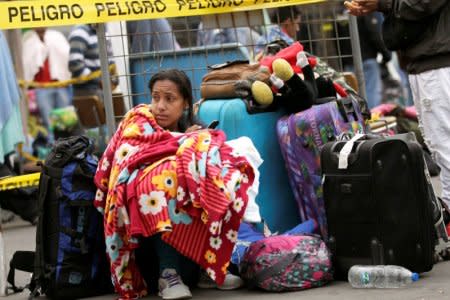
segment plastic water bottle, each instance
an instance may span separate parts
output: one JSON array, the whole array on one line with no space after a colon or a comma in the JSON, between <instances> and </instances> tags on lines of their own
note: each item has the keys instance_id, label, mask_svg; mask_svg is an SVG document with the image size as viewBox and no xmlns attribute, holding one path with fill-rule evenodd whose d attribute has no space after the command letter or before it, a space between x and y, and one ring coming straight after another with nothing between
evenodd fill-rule
<instances>
[{"instance_id":1,"label":"plastic water bottle","mask_svg":"<svg viewBox=\"0 0 450 300\"><path fill-rule=\"evenodd\" d=\"M419 279L419 275L410 271L404 267L392 265L356 265L351 267L348 273L348 280L353 288L397 288L405 286Z\"/></svg>"}]
</instances>

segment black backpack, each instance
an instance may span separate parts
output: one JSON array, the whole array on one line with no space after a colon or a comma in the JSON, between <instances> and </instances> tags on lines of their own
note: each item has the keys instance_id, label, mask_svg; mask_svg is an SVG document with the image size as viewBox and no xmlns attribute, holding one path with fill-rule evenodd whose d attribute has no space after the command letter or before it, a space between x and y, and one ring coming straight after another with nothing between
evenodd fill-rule
<instances>
[{"instance_id":1,"label":"black backpack","mask_svg":"<svg viewBox=\"0 0 450 300\"><path fill-rule=\"evenodd\" d=\"M75 299L113 292L105 249L103 226L103 217L96 209L93 204L95 198L96 188L93 179L96 171L98 160L92 153L94 144L85 136L74 136L57 141L42 166L39 185L38 212L38 221L36 235L36 252L16 251L10 263L10 271L8 275L8 282L12 285L11 289L16 293L24 289L14 286L14 270L32 271L33 275L30 283L27 287L31 290L30 299L43 294L52 299Z\"/></svg>"}]
</instances>

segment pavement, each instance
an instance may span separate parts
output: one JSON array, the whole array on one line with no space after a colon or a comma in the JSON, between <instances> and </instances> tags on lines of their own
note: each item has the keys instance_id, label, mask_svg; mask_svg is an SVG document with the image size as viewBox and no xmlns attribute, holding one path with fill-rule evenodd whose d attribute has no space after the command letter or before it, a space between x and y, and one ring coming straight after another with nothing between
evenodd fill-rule
<instances>
[{"instance_id":1,"label":"pavement","mask_svg":"<svg viewBox=\"0 0 450 300\"><path fill-rule=\"evenodd\" d=\"M306 299L310 300L321 299L350 299L348 300L379 299L387 300L416 299L424 300L433 299L450 299L450 261L440 262L429 272L421 274L420 280L404 288L396 289L353 289L347 282L341 281L335 281L323 287L298 292L280 293L270 293L258 290L249 290L245 288L233 291L228 291L193 289L193 299L203 300L212 299L217 300L228 299L251 300L263 300L270 299L283 300ZM3 226L4 232L6 261L9 261L15 250L34 250L35 236L35 227L28 224L20 220L15 220ZM16 271L16 282L19 286L26 284L30 277L27 273ZM7 295L4 300L26 300L28 296L27 291L20 294ZM107 295L99 297L88 298L94 300L106 300L117 299L117 295ZM152 295L143 299L160 299L157 295ZM439 192L439 183L436 177L433 182Z\"/></svg>"}]
</instances>

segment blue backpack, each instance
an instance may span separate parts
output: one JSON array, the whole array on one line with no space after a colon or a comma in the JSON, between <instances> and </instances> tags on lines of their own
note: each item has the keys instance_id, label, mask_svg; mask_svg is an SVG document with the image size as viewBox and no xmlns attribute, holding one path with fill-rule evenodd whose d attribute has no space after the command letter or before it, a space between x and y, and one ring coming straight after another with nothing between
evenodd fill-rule
<instances>
[{"instance_id":1,"label":"blue backpack","mask_svg":"<svg viewBox=\"0 0 450 300\"><path fill-rule=\"evenodd\" d=\"M96 209L93 204L95 198L96 188L93 179L96 171L98 160L93 154L93 144L86 136L74 136L57 141L43 164L40 177L38 202L39 216L36 233L36 252L17 251L10 262L11 267L8 279L14 291L21 291L14 284L14 268L23 270L28 264L28 270L23 271L30 271L29 264L23 263L34 259L34 266L32 279L28 287L32 292L30 298L43 294L54 299L75 299L108 293L112 291L109 269L105 251L103 225L103 217Z\"/></svg>"}]
</instances>

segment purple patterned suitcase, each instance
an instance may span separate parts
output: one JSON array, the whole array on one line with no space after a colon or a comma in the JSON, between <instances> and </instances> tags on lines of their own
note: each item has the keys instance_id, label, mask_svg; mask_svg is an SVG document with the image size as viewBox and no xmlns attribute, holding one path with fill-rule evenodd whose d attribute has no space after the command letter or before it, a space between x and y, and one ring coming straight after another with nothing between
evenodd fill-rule
<instances>
[{"instance_id":1,"label":"purple patterned suitcase","mask_svg":"<svg viewBox=\"0 0 450 300\"><path fill-rule=\"evenodd\" d=\"M321 179L320 158L320 150L326 142L334 140L342 133L348 133L352 135L358 132L365 133L364 122L357 102L352 96L313 106L307 110L281 118L277 123L277 132L281 150L289 176L290 184L297 202L301 221L313 219L318 223L318 227L323 238L327 238L327 227Z\"/></svg>"}]
</instances>

